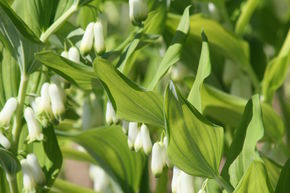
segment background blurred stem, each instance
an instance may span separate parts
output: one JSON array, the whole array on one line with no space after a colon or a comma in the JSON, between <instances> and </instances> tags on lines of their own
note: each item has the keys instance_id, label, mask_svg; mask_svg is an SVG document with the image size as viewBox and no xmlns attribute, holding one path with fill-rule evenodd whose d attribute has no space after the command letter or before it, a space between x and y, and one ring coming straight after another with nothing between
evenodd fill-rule
<instances>
[{"instance_id":1,"label":"background blurred stem","mask_svg":"<svg viewBox=\"0 0 290 193\"><path fill-rule=\"evenodd\" d=\"M16 193L20 192L18 190L17 180L16 175L11 176L10 174L7 174L6 177L9 185L10 193Z\"/></svg>"},{"instance_id":2,"label":"background blurred stem","mask_svg":"<svg viewBox=\"0 0 290 193\"><path fill-rule=\"evenodd\" d=\"M218 184L222 186L228 193L232 193L234 190L235 189L231 186L232 185L228 183L222 176L219 175L215 177L216 180Z\"/></svg>"},{"instance_id":3,"label":"background blurred stem","mask_svg":"<svg viewBox=\"0 0 290 193\"><path fill-rule=\"evenodd\" d=\"M236 24L235 31L238 35L242 35L245 29L245 28L249 22L249 21L257 6L259 2L259 0L248 0L244 6L242 8L241 14Z\"/></svg>"},{"instance_id":4,"label":"background blurred stem","mask_svg":"<svg viewBox=\"0 0 290 193\"><path fill-rule=\"evenodd\" d=\"M13 136L13 147L14 153L17 153L18 147L19 138L22 126L23 112L24 105L26 92L29 76L24 73L22 73L21 78L18 94L18 105L15 116L13 126L12 132Z\"/></svg>"}]
</instances>

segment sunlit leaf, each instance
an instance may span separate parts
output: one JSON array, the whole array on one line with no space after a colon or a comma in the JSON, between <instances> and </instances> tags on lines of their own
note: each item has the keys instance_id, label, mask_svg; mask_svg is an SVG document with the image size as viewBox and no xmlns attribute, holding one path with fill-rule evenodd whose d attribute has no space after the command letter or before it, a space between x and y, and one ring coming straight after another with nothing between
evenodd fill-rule
<instances>
[{"instance_id":1,"label":"sunlit leaf","mask_svg":"<svg viewBox=\"0 0 290 193\"><path fill-rule=\"evenodd\" d=\"M174 165L186 172L192 175L210 178L214 178L219 175L218 169L221 158L223 145L223 129L220 127L212 124L204 117L187 101L180 96L179 92L171 82L165 94L165 107L164 105L166 120L166 127L170 137L169 145L167 152Z\"/></svg>"}]
</instances>

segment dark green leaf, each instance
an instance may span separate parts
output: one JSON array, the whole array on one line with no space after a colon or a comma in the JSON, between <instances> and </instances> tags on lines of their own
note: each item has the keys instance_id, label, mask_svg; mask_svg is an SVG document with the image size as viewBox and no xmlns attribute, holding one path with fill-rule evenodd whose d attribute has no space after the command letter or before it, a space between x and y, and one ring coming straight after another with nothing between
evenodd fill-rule
<instances>
[{"instance_id":1,"label":"dark green leaf","mask_svg":"<svg viewBox=\"0 0 290 193\"><path fill-rule=\"evenodd\" d=\"M0 147L0 166L4 169L5 173L11 175L15 175L21 168L20 164L17 158L10 152L5 149Z\"/></svg>"},{"instance_id":2,"label":"dark green leaf","mask_svg":"<svg viewBox=\"0 0 290 193\"><path fill-rule=\"evenodd\" d=\"M216 178L219 174L218 170L221 158L223 145L223 130L222 128L211 123L196 110L189 102L182 98L172 82L170 84L165 95L165 107L164 105L166 120L166 127L170 137L169 145L167 152L174 165L191 175L200 176L208 178Z\"/></svg>"},{"instance_id":3,"label":"dark green leaf","mask_svg":"<svg viewBox=\"0 0 290 193\"><path fill-rule=\"evenodd\" d=\"M288 193L289 191L290 172L290 159L288 159L288 160L283 167L280 175L278 183L276 188L275 193Z\"/></svg>"}]
</instances>

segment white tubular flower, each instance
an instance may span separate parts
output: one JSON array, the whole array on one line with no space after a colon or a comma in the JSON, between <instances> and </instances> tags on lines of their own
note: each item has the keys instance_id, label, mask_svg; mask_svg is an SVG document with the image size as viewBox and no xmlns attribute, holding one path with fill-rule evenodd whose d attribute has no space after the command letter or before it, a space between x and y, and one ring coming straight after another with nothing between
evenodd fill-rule
<instances>
[{"instance_id":1,"label":"white tubular flower","mask_svg":"<svg viewBox=\"0 0 290 193\"><path fill-rule=\"evenodd\" d=\"M57 120L62 120L63 116L63 115L65 112L65 100L63 95L64 95L61 87L53 83L52 82L49 86L49 95L51 103L52 111L54 115Z\"/></svg>"},{"instance_id":2,"label":"white tubular flower","mask_svg":"<svg viewBox=\"0 0 290 193\"><path fill-rule=\"evenodd\" d=\"M131 22L135 25L138 25L147 18L148 10L146 0L129 0L129 14Z\"/></svg>"},{"instance_id":3,"label":"white tubular flower","mask_svg":"<svg viewBox=\"0 0 290 193\"><path fill-rule=\"evenodd\" d=\"M64 50L61 54L61 56L67 59L68 59L68 52Z\"/></svg>"},{"instance_id":4,"label":"white tubular flower","mask_svg":"<svg viewBox=\"0 0 290 193\"><path fill-rule=\"evenodd\" d=\"M142 124L140 133L141 133L142 142L144 153L148 155L151 152L152 148L152 144L150 136L150 133L148 127L144 124Z\"/></svg>"},{"instance_id":5,"label":"white tubular flower","mask_svg":"<svg viewBox=\"0 0 290 193\"><path fill-rule=\"evenodd\" d=\"M68 52L68 59L74 62L79 63L80 61L80 57L79 50L75 47L74 46L70 48Z\"/></svg>"},{"instance_id":6,"label":"white tubular flower","mask_svg":"<svg viewBox=\"0 0 290 193\"><path fill-rule=\"evenodd\" d=\"M90 166L89 172L90 176L94 183L94 190L97 192L102 192L106 190L109 184L110 180L106 173L105 172L102 168L98 166L92 166L94 165Z\"/></svg>"},{"instance_id":7,"label":"white tubular flower","mask_svg":"<svg viewBox=\"0 0 290 193\"><path fill-rule=\"evenodd\" d=\"M135 141L137 137L138 133L138 123L134 122L129 122L128 135L128 145L130 149L133 149Z\"/></svg>"},{"instance_id":8,"label":"white tubular flower","mask_svg":"<svg viewBox=\"0 0 290 193\"><path fill-rule=\"evenodd\" d=\"M173 173L171 185L172 193L177 193L177 186L179 181L180 171L177 167L173 167Z\"/></svg>"},{"instance_id":9,"label":"white tubular flower","mask_svg":"<svg viewBox=\"0 0 290 193\"><path fill-rule=\"evenodd\" d=\"M0 144L6 149L10 149L11 145L10 141L7 139L5 135L3 135L0 131Z\"/></svg>"},{"instance_id":10,"label":"white tubular flower","mask_svg":"<svg viewBox=\"0 0 290 193\"><path fill-rule=\"evenodd\" d=\"M42 133L42 129L39 123L35 117L34 114L33 110L29 107L27 107L24 111L24 117L26 121L29 133L28 139L28 143L30 143L34 141L39 141L43 140L43 136L44 137Z\"/></svg>"},{"instance_id":11,"label":"white tubular flower","mask_svg":"<svg viewBox=\"0 0 290 193\"><path fill-rule=\"evenodd\" d=\"M97 54L101 54L105 52L106 48L105 47L105 42L104 29L102 24L101 21L97 21L94 25L94 48Z\"/></svg>"},{"instance_id":12,"label":"white tubular flower","mask_svg":"<svg viewBox=\"0 0 290 193\"><path fill-rule=\"evenodd\" d=\"M161 174L166 163L166 150L164 146L161 142L157 142L155 143L154 144L152 150L152 151L151 170L155 177L159 177Z\"/></svg>"},{"instance_id":13,"label":"white tubular flower","mask_svg":"<svg viewBox=\"0 0 290 193\"><path fill-rule=\"evenodd\" d=\"M31 166L28 163L26 159L22 159L24 160L21 160L22 171L23 175L23 192L26 193L34 193L36 192L35 187L36 187L36 183L32 174Z\"/></svg>"},{"instance_id":14,"label":"white tubular flower","mask_svg":"<svg viewBox=\"0 0 290 193\"><path fill-rule=\"evenodd\" d=\"M122 130L124 134L127 134L128 132L129 122L127 121L122 121Z\"/></svg>"},{"instance_id":15,"label":"white tubular flower","mask_svg":"<svg viewBox=\"0 0 290 193\"><path fill-rule=\"evenodd\" d=\"M50 84L49 83L45 83L42 85L41 92L41 97L37 97L35 100L34 110L38 119L44 127L47 127L49 123L54 121L55 118L54 117L51 106L51 101L49 95L49 88Z\"/></svg>"},{"instance_id":16,"label":"white tubular flower","mask_svg":"<svg viewBox=\"0 0 290 193\"><path fill-rule=\"evenodd\" d=\"M177 193L192 193L194 192L194 188L193 177L182 171L180 171L180 174L177 187Z\"/></svg>"},{"instance_id":17,"label":"white tubular flower","mask_svg":"<svg viewBox=\"0 0 290 193\"><path fill-rule=\"evenodd\" d=\"M14 112L15 112L17 107L18 103L16 99L17 98L9 98L6 102L1 112L0 113L0 127L8 127L9 125Z\"/></svg>"},{"instance_id":18,"label":"white tubular flower","mask_svg":"<svg viewBox=\"0 0 290 193\"><path fill-rule=\"evenodd\" d=\"M142 138L140 129L138 127L138 133L136 139L134 143L134 148L136 152L140 151L141 150L143 145L142 142Z\"/></svg>"},{"instance_id":19,"label":"white tubular flower","mask_svg":"<svg viewBox=\"0 0 290 193\"><path fill-rule=\"evenodd\" d=\"M89 50L91 50L93 46L94 34L94 23L92 22L88 24L85 31L82 39L80 45L80 50L81 54L85 55L87 53L91 51Z\"/></svg>"},{"instance_id":20,"label":"white tubular flower","mask_svg":"<svg viewBox=\"0 0 290 193\"><path fill-rule=\"evenodd\" d=\"M45 176L41 168L38 160L36 156L32 153L30 154L28 154L26 159L28 164L30 165L31 169L32 175L34 179L37 184L42 185L44 184L46 179L45 180Z\"/></svg>"},{"instance_id":21,"label":"white tubular flower","mask_svg":"<svg viewBox=\"0 0 290 193\"><path fill-rule=\"evenodd\" d=\"M110 124L115 123L115 125L118 121L118 117L117 119L116 113L113 107L111 102L109 100L107 101L106 110L106 120L107 124Z\"/></svg>"}]
</instances>

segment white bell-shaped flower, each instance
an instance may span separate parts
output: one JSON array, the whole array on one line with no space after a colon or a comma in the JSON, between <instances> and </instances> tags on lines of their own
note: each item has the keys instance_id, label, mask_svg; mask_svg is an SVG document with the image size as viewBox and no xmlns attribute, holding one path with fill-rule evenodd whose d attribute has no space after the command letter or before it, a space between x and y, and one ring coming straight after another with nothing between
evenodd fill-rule
<instances>
[{"instance_id":1,"label":"white bell-shaped flower","mask_svg":"<svg viewBox=\"0 0 290 193\"><path fill-rule=\"evenodd\" d=\"M26 121L29 133L28 138L28 143L30 143L34 141L39 141L43 140L44 137L42 133L42 129L41 126L35 117L34 112L30 107L26 107L24 111L24 117Z\"/></svg>"},{"instance_id":2,"label":"white bell-shaped flower","mask_svg":"<svg viewBox=\"0 0 290 193\"><path fill-rule=\"evenodd\" d=\"M129 122L128 135L128 145L130 149L133 149L134 148L134 144L138 134L138 123L134 122Z\"/></svg>"},{"instance_id":3,"label":"white bell-shaped flower","mask_svg":"<svg viewBox=\"0 0 290 193\"><path fill-rule=\"evenodd\" d=\"M35 193L36 191L36 183L34 178L32 174L31 166L29 164L26 159L24 159L20 161L22 169L23 177L23 193Z\"/></svg>"},{"instance_id":4,"label":"white bell-shaped flower","mask_svg":"<svg viewBox=\"0 0 290 193\"><path fill-rule=\"evenodd\" d=\"M134 143L134 148L136 152L140 151L142 149L143 145L142 141L142 137L140 129L138 127L138 133L136 139Z\"/></svg>"},{"instance_id":5,"label":"white bell-shaped flower","mask_svg":"<svg viewBox=\"0 0 290 193\"><path fill-rule=\"evenodd\" d=\"M74 62L79 63L80 61L80 54L78 49L74 46L70 48L68 52L68 59Z\"/></svg>"},{"instance_id":6,"label":"white bell-shaped flower","mask_svg":"<svg viewBox=\"0 0 290 193\"><path fill-rule=\"evenodd\" d=\"M152 153L151 168L152 172L155 177L159 177L161 174L166 163L166 149L163 144L164 143L159 142L155 142L152 149Z\"/></svg>"},{"instance_id":7,"label":"white bell-shaped flower","mask_svg":"<svg viewBox=\"0 0 290 193\"><path fill-rule=\"evenodd\" d=\"M8 127L12 118L13 115L16 110L18 103L16 98L9 98L6 102L3 108L0 113L0 127Z\"/></svg>"},{"instance_id":8,"label":"white bell-shaped flower","mask_svg":"<svg viewBox=\"0 0 290 193\"><path fill-rule=\"evenodd\" d=\"M200 193L205 193L207 192L203 189L201 189L197 192Z\"/></svg>"},{"instance_id":9,"label":"white bell-shaped flower","mask_svg":"<svg viewBox=\"0 0 290 193\"><path fill-rule=\"evenodd\" d=\"M135 25L138 25L147 18L148 10L146 0L129 0L129 14L131 22Z\"/></svg>"},{"instance_id":10,"label":"white bell-shaped flower","mask_svg":"<svg viewBox=\"0 0 290 193\"><path fill-rule=\"evenodd\" d=\"M65 112L65 101L63 92L62 88L54 83L51 83L49 86L49 96L50 98L52 111L54 115L57 120L62 120L63 116Z\"/></svg>"},{"instance_id":11,"label":"white bell-shaped flower","mask_svg":"<svg viewBox=\"0 0 290 193\"><path fill-rule=\"evenodd\" d=\"M6 149L10 149L11 145L10 141L8 139L4 134L0 132L0 144Z\"/></svg>"},{"instance_id":12,"label":"white bell-shaped flower","mask_svg":"<svg viewBox=\"0 0 290 193\"><path fill-rule=\"evenodd\" d=\"M193 177L182 171L180 171L180 174L178 178L177 193L193 193L194 191L194 184Z\"/></svg>"},{"instance_id":13,"label":"white bell-shaped flower","mask_svg":"<svg viewBox=\"0 0 290 193\"><path fill-rule=\"evenodd\" d=\"M150 133L148 127L144 124L142 124L140 133L142 141L142 145L143 147L144 153L148 155L151 152L152 148L152 144L150 136Z\"/></svg>"},{"instance_id":14,"label":"white bell-shaped flower","mask_svg":"<svg viewBox=\"0 0 290 193\"><path fill-rule=\"evenodd\" d=\"M118 121L118 117L117 119L116 113L113 107L111 102L109 100L107 101L106 110L106 120L107 124L110 124L115 123L115 125Z\"/></svg>"},{"instance_id":15,"label":"white bell-shaped flower","mask_svg":"<svg viewBox=\"0 0 290 193\"><path fill-rule=\"evenodd\" d=\"M36 156L32 153L30 154L28 154L26 158L27 162L31 167L31 169L32 175L34 179L37 184L42 185L44 184L46 179L45 180L45 176L41 168L38 160Z\"/></svg>"},{"instance_id":16,"label":"white bell-shaped flower","mask_svg":"<svg viewBox=\"0 0 290 193\"><path fill-rule=\"evenodd\" d=\"M89 172L90 176L94 183L94 190L97 192L101 192L105 191L108 187L110 183L110 180L108 176L104 170L101 167L92 165L93 166L90 166Z\"/></svg>"},{"instance_id":17,"label":"white bell-shaped flower","mask_svg":"<svg viewBox=\"0 0 290 193\"><path fill-rule=\"evenodd\" d=\"M68 59L68 55L69 57L68 52L69 51L64 50L61 54L61 56L67 59Z\"/></svg>"},{"instance_id":18,"label":"white bell-shaped flower","mask_svg":"<svg viewBox=\"0 0 290 193\"><path fill-rule=\"evenodd\" d=\"M82 39L80 45L80 50L81 54L85 55L86 54L91 50L93 46L94 36L94 23L92 22L88 24L86 28Z\"/></svg>"},{"instance_id":19,"label":"white bell-shaped flower","mask_svg":"<svg viewBox=\"0 0 290 193\"><path fill-rule=\"evenodd\" d=\"M171 186L172 193L177 193L177 186L179 181L180 171L177 167L173 167L173 173L172 177Z\"/></svg>"},{"instance_id":20,"label":"white bell-shaped flower","mask_svg":"<svg viewBox=\"0 0 290 193\"><path fill-rule=\"evenodd\" d=\"M49 95L49 88L50 84L49 83L45 83L42 85L41 92L41 96L36 98L35 101L35 105L33 105L33 109L35 112L37 118L41 123L44 127L47 127L50 123L54 121L55 118L54 117L51 106L51 101Z\"/></svg>"},{"instance_id":21,"label":"white bell-shaped flower","mask_svg":"<svg viewBox=\"0 0 290 193\"><path fill-rule=\"evenodd\" d=\"M103 25L101 21L97 21L94 25L94 48L97 54L101 54L105 52L106 48L105 45L105 41L104 30Z\"/></svg>"}]
</instances>

